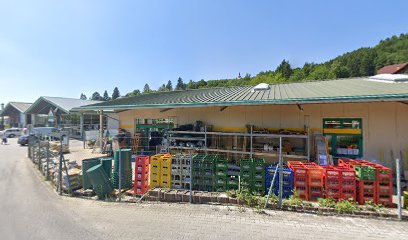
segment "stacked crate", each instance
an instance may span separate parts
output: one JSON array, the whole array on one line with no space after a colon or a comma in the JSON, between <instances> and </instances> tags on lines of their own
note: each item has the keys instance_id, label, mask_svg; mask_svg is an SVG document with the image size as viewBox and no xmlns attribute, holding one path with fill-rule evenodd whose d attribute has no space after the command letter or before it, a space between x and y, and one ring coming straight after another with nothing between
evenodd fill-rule
<instances>
[{"instance_id":1,"label":"stacked crate","mask_svg":"<svg viewBox=\"0 0 408 240\"><path fill-rule=\"evenodd\" d=\"M149 156L139 155L140 156L136 156L135 163L135 172L134 189L134 193L137 194L142 195L146 193L148 191L149 187Z\"/></svg>"},{"instance_id":2,"label":"stacked crate","mask_svg":"<svg viewBox=\"0 0 408 240\"><path fill-rule=\"evenodd\" d=\"M324 165L326 166L320 166L323 168L324 178L324 197L326 198L330 198L338 200L342 198L342 187L341 182L342 184L342 179L341 170L335 167L328 165Z\"/></svg>"},{"instance_id":3,"label":"stacked crate","mask_svg":"<svg viewBox=\"0 0 408 240\"><path fill-rule=\"evenodd\" d=\"M300 162L292 161L288 161L288 167L292 169L293 173L293 185L294 189L299 197L304 200L308 200L309 199L308 178L308 172L306 167Z\"/></svg>"},{"instance_id":4,"label":"stacked crate","mask_svg":"<svg viewBox=\"0 0 408 240\"><path fill-rule=\"evenodd\" d=\"M161 164L160 162L161 167L159 183L160 187L165 188L170 188L171 186L171 165L172 157L170 154L166 154L160 157Z\"/></svg>"},{"instance_id":5,"label":"stacked crate","mask_svg":"<svg viewBox=\"0 0 408 240\"><path fill-rule=\"evenodd\" d=\"M191 175L190 156L189 154L177 153L175 156L174 154L172 158L171 171L171 188L174 189L190 189L190 177Z\"/></svg>"},{"instance_id":6,"label":"stacked crate","mask_svg":"<svg viewBox=\"0 0 408 240\"><path fill-rule=\"evenodd\" d=\"M368 201L375 203L377 202L377 190L376 173L375 169L370 162L363 160L343 159L339 159L339 166L346 167L355 171L357 180L357 200L360 204L364 204Z\"/></svg>"},{"instance_id":7,"label":"stacked crate","mask_svg":"<svg viewBox=\"0 0 408 240\"><path fill-rule=\"evenodd\" d=\"M307 176L308 196L308 200L315 201L319 198L323 198L324 194L323 190L324 188L324 181L323 168L316 164L311 162L307 163L304 163L305 168L306 166L307 172Z\"/></svg>"},{"instance_id":8,"label":"stacked crate","mask_svg":"<svg viewBox=\"0 0 408 240\"><path fill-rule=\"evenodd\" d=\"M271 187L271 182L276 171L279 171L275 174L277 174L275 178L273 189L274 189L274 193L277 197L279 195L280 183L279 175L281 170L276 166L270 165L265 167L266 178L266 192L268 192L270 187ZM292 195L293 195L294 172L289 168L285 167L282 168L283 178L283 187L282 194L283 198L288 198Z\"/></svg>"},{"instance_id":9,"label":"stacked crate","mask_svg":"<svg viewBox=\"0 0 408 240\"><path fill-rule=\"evenodd\" d=\"M244 187L248 189L250 191L255 193L264 194L265 192L265 163L264 159L259 159L252 158L248 159L241 159L240 162L240 184L241 188Z\"/></svg>"},{"instance_id":10,"label":"stacked crate","mask_svg":"<svg viewBox=\"0 0 408 240\"><path fill-rule=\"evenodd\" d=\"M216 156L212 155L208 155L198 154L193 157L193 171L192 169L193 175L193 188L194 190L205 191L214 191L215 179L215 164Z\"/></svg>"},{"instance_id":11,"label":"stacked crate","mask_svg":"<svg viewBox=\"0 0 408 240\"><path fill-rule=\"evenodd\" d=\"M357 200L356 187L356 174L354 170L344 167L338 167L336 168L340 170L341 174L340 184L341 188L341 199L352 199L355 201Z\"/></svg>"},{"instance_id":12,"label":"stacked crate","mask_svg":"<svg viewBox=\"0 0 408 240\"><path fill-rule=\"evenodd\" d=\"M217 157L219 158L216 158L215 170L216 176L216 180L215 187L216 191L221 192L225 192L227 189L228 181L227 183L228 177L228 160L223 158Z\"/></svg>"},{"instance_id":13,"label":"stacked crate","mask_svg":"<svg viewBox=\"0 0 408 240\"><path fill-rule=\"evenodd\" d=\"M161 157L165 155L163 154L157 154L153 156L151 156L150 161L150 188L160 187L161 166Z\"/></svg>"},{"instance_id":14,"label":"stacked crate","mask_svg":"<svg viewBox=\"0 0 408 240\"><path fill-rule=\"evenodd\" d=\"M227 185L227 190L235 190L239 189L239 184L240 168L239 166L232 164L228 164L228 168Z\"/></svg>"},{"instance_id":15,"label":"stacked crate","mask_svg":"<svg viewBox=\"0 0 408 240\"><path fill-rule=\"evenodd\" d=\"M173 155L171 165L171 188L174 189L181 189L182 187L182 164L183 154L179 153L175 154L177 155Z\"/></svg>"},{"instance_id":16,"label":"stacked crate","mask_svg":"<svg viewBox=\"0 0 408 240\"><path fill-rule=\"evenodd\" d=\"M391 207L393 205L392 200L393 191L392 186L392 170L389 168L377 164L374 166L376 170L376 183L377 181L376 188L377 188L376 199L377 204L381 204L385 206Z\"/></svg>"},{"instance_id":17,"label":"stacked crate","mask_svg":"<svg viewBox=\"0 0 408 240\"><path fill-rule=\"evenodd\" d=\"M182 154L181 165L181 188L189 190L190 189L191 179L191 163L190 165L191 157L193 157L188 154L184 154L183 156Z\"/></svg>"}]
</instances>

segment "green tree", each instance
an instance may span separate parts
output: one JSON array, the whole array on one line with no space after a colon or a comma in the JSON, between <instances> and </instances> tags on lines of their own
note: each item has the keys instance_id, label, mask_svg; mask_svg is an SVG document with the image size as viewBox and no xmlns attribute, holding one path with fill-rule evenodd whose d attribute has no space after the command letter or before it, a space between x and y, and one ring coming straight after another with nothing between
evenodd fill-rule
<instances>
[{"instance_id":1,"label":"green tree","mask_svg":"<svg viewBox=\"0 0 408 240\"><path fill-rule=\"evenodd\" d=\"M173 88L171 80L168 80L167 85L165 86L169 91L173 91Z\"/></svg>"},{"instance_id":2,"label":"green tree","mask_svg":"<svg viewBox=\"0 0 408 240\"><path fill-rule=\"evenodd\" d=\"M120 93L117 87L115 87L112 94L112 99L114 100L120 97Z\"/></svg>"},{"instance_id":3,"label":"green tree","mask_svg":"<svg viewBox=\"0 0 408 240\"><path fill-rule=\"evenodd\" d=\"M81 93L80 98L82 100L87 100L87 96L85 94Z\"/></svg>"},{"instance_id":4,"label":"green tree","mask_svg":"<svg viewBox=\"0 0 408 240\"><path fill-rule=\"evenodd\" d=\"M135 90L127 94L126 93L126 97L132 97L136 96L141 95L141 94L140 90L136 89Z\"/></svg>"},{"instance_id":5,"label":"green tree","mask_svg":"<svg viewBox=\"0 0 408 240\"><path fill-rule=\"evenodd\" d=\"M164 83L161 87L159 87L158 91L161 92L169 91L169 90Z\"/></svg>"},{"instance_id":6,"label":"green tree","mask_svg":"<svg viewBox=\"0 0 408 240\"><path fill-rule=\"evenodd\" d=\"M293 71L289 62L285 60L284 59L276 69L275 72L279 73L283 74L282 75L285 79L289 79Z\"/></svg>"},{"instance_id":7,"label":"green tree","mask_svg":"<svg viewBox=\"0 0 408 240\"><path fill-rule=\"evenodd\" d=\"M99 93L100 92L94 92L92 95L91 100L99 101L103 101L103 99Z\"/></svg>"},{"instance_id":8,"label":"green tree","mask_svg":"<svg viewBox=\"0 0 408 240\"><path fill-rule=\"evenodd\" d=\"M112 98L110 98L107 91L105 90L104 94L103 95L103 99L104 101L108 101Z\"/></svg>"},{"instance_id":9,"label":"green tree","mask_svg":"<svg viewBox=\"0 0 408 240\"><path fill-rule=\"evenodd\" d=\"M153 91L151 90L149 85L147 83L144 85L143 92L144 93L149 93Z\"/></svg>"},{"instance_id":10,"label":"green tree","mask_svg":"<svg viewBox=\"0 0 408 240\"><path fill-rule=\"evenodd\" d=\"M186 89L186 85L183 81L181 77L179 77L177 81L177 84L175 90L184 90Z\"/></svg>"}]
</instances>

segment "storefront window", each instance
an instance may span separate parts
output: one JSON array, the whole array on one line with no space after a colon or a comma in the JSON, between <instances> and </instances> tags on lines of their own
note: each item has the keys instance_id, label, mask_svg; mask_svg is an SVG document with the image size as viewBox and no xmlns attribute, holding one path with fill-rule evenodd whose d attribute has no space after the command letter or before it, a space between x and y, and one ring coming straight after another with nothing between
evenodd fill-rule
<instances>
[{"instance_id":1,"label":"storefront window","mask_svg":"<svg viewBox=\"0 0 408 240\"><path fill-rule=\"evenodd\" d=\"M363 143L362 132L362 119L358 118L341 118L339 119L323 119L323 132L326 137L328 141L328 150L330 154L334 157L343 157L356 158L362 156Z\"/></svg>"}]
</instances>

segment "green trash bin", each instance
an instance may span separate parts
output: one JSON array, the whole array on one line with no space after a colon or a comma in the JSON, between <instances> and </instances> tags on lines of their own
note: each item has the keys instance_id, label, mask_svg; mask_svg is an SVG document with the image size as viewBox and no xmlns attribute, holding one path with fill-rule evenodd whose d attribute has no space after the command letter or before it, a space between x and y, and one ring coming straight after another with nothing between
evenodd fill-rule
<instances>
[{"instance_id":1,"label":"green trash bin","mask_svg":"<svg viewBox=\"0 0 408 240\"><path fill-rule=\"evenodd\" d=\"M98 196L103 197L109 194L113 191L113 188L108 177L102 164L101 164L94 166L87 170L86 172L91 183L93 189Z\"/></svg>"},{"instance_id":2,"label":"green trash bin","mask_svg":"<svg viewBox=\"0 0 408 240\"><path fill-rule=\"evenodd\" d=\"M83 175L82 184L84 189L91 189L92 187L92 185L88 177L87 170L95 166L100 164L100 159L98 158L93 158L89 159L84 159L82 162L82 171Z\"/></svg>"},{"instance_id":3,"label":"green trash bin","mask_svg":"<svg viewBox=\"0 0 408 240\"><path fill-rule=\"evenodd\" d=\"M111 179L112 173L112 160L113 162L112 158L100 158L100 162L102 165L109 179Z\"/></svg>"},{"instance_id":4,"label":"green trash bin","mask_svg":"<svg viewBox=\"0 0 408 240\"><path fill-rule=\"evenodd\" d=\"M114 188L119 188L119 157L120 155L121 163L121 187L124 188L131 188L133 184L132 183L132 173L131 160L132 150L130 149L121 149L120 151L118 150L114 152L114 169L111 180Z\"/></svg>"}]
</instances>

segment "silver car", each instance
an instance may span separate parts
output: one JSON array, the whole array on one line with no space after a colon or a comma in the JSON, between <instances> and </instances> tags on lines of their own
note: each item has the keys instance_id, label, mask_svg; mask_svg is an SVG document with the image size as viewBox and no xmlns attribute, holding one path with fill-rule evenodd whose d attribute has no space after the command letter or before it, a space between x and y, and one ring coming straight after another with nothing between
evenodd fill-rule
<instances>
[{"instance_id":1,"label":"silver car","mask_svg":"<svg viewBox=\"0 0 408 240\"><path fill-rule=\"evenodd\" d=\"M22 135L22 129L18 128L9 128L11 129L7 129L3 131L6 134L7 138L11 138L18 137Z\"/></svg>"}]
</instances>

